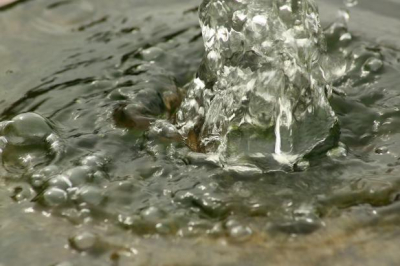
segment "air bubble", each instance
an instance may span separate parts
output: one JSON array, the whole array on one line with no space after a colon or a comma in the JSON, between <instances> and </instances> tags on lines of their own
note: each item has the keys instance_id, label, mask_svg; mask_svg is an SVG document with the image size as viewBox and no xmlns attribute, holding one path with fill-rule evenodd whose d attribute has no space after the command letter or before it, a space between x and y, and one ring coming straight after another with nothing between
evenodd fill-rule
<instances>
[{"instance_id":1,"label":"air bubble","mask_svg":"<svg viewBox=\"0 0 400 266\"><path fill-rule=\"evenodd\" d=\"M97 171L93 174L92 179L93 184L94 184L105 187L109 182L109 178L107 174L105 172L101 171Z\"/></svg>"},{"instance_id":2,"label":"air bubble","mask_svg":"<svg viewBox=\"0 0 400 266\"><path fill-rule=\"evenodd\" d=\"M4 135L7 139L8 142L14 145L18 145L33 144L37 141L44 141L50 134L54 133L52 129L49 125L49 122L44 118L37 114L33 113L25 113L17 116L12 119L3 130Z\"/></svg>"},{"instance_id":3,"label":"air bubble","mask_svg":"<svg viewBox=\"0 0 400 266\"><path fill-rule=\"evenodd\" d=\"M67 202L67 193L63 190L58 188L52 187L45 191L45 192L43 196L44 201L46 205L53 207L61 206Z\"/></svg>"},{"instance_id":4,"label":"air bubble","mask_svg":"<svg viewBox=\"0 0 400 266\"><path fill-rule=\"evenodd\" d=\"M36 173L31 176L30 181L31 185L35 188L39 188L43 186L47 179L47 176L41 173Z\"/></svg>"},{"instance_id":5,"label":"air bubble","mask_svg":"<svg viewBox=\"0 0 400 266\"><path fill-rule=\"evenodd\" d=\"M6 140L6 145L3 149L3 163L6 169L11 172L20 171L24 169L31 169L39 165L47 164L52 160L59 159L63 150L63 146L60 139L55 132L49 120L35 113L25 113L16 116L10 121L3 122L1 133Z\"/></svg>"},{"instance_id":6,"label":"air bubble","mask_svg":"<svg viewBox=\"0 0 400 266\"><path fill-rule=\"evenodd\" d=\"M73 168L66 171L64 174L71 182L74 186L77 186L82 185L90 181L92 170L90 167L86 166L80 166Z\"/></svg>"},{"instance_id":7,"label":"air bubble","mask_svg":"<svg viewBox=\"0 0 400 266\"><path fill-rule=\"evenodd\" d=\"M383 65L383 61L377 58L371 58L367 60L364 65L364 70L366 71L375 72L373 73L377 72L382 69Z\"/></svg>"},{"instance_id":8,"label":"air bubble","mask_svg":"<svg viewBox=\"0 0 400 266\"><path fill-rule=\"evenodd\" d=\"M156 223L165 217L165 213L159 209L153 206L146 209L141 212L141 215L143 219L149 222Z\"/></svg>"},{"instance_id":9,"label":"air bubble","mask_svg":"<svg viewBox=\"0 0 400 266\"><path fill-rule=\"evenodd\" d=\"M375 152L378 154L384 154L388 153L389 150L388 147L384 146L382 146L377 148L376 147Z\"/></svg>"},{"instance_id":10,"label":"air bubble","mask_svg":"<svg viewBox=\"0 0 400 266\"><path fill-rule=\"evenodd\" d=\"M94 206L97 206L101 204L104 198L104 197L101 190L98 188L90 186L87 186L80 189L79 190L78 195L79 193L79 199L83 202L87 203Z\"/></svg>"},{"instance_id":11,"label":"air bubble","mask_svg":"<svg viewBox=\"0 0 400 266\"><path fill-rule=\"evenodd\" d=\"M358 0L344 0L344 4L348 7L353 7L357 5L358 4Z\"/></svg>"},{"instance_id":12,"label":"air bubble","mask_svg":"<svg viewBox=\"0 0 400 266\"><path fill-rule=\"evenodd\" d=\"M55 176L49 180L49 186L57 188L64 190L68 190L67 189L72 187L72 183L71 182L66 176L62 175L58 175L56 176Z\"/></svg>"},{"instance_id":13,"label":"air bubble","mask_svg":"<svg viewBox=\"0 0 400 266\"><path fill-rule=\"evenodd\" d=\"M328 151L327 156L333 158L342 158L346 157L348 152L347 151L347 147L342 143L340 143L338 147L335 148Z\"/></svg>"},{"instance_id":14,"label":"air bubble","mask_svg":"<svg viewBox=\"0 0 400 266\"><path fill-rule=\"evenodd\" d=\"M249 239L253 233L251 229L249 227L240 225L239 226L235 226L230 229L229 234L234 240L239 241L245 241Z\"/></svg>"},{"instance_id":15,"label":"air bubble","mask_svg":"<svg viewBox=\"0 0 400 266\"><path fill-rule=\"evenodd\" d=\"M294 169L297 171L301 171L299 172L306 171L310 166L310 162L307 160L302 160L297 163L296 162Z\"/></svg>"},{"instance_id":16,"label":"air bubble","mask_svg":"<svg viewBox=\"0 0 400 266\"><path fill-rule=\"evenodd\" d=\"M347 23L348 23L350 19L350 15L349 10L345 9L339 9L338 14L338 19L340 20L347 25Z\"/></svg>"},{"instance_id":17,"label":"air bubble","mask_svg":"<svg viewBox=\"0 0 400 266\"><path fill-rule=\"evenodd\" d=\"M158 120L151 126L148 133L148 137L151 139L158 139L173 140L178 141L182 139L182 138L178 131L176 127L167 121L159 120Z\"/></svg>"},{"instance_id":18,"label":"air bubble","mask_svg":"<svg viewBox=\"0 0 400 266\"><path fill-rule=\"evenodd\" d=\"M84 166L90 167L93 168L102 168L106 165L107 161L107 160L100 155L96 154L91 155L87 156L81 160L81 164Z\"/></svg>"},{"instance_id":19,"label":"air bubble","mask_svg":"<svg viewBox=\"0 0 400 266\"><path fill-rule=\"evenodd\" d=\"M75 265L69 262L60 262L62 263L58 263L53 266L73 266Z\"/></svg>"},{"instance_id":20,"label":"air bubble","mask_svg":"<svg viewBox=\"0 0 400 266\"><path fill-rule=\"evenodd\" d=\"M162 49L157 47L152 47L142 51L143 59L146 61L153 61L155 60L165 53L166 52Z\"/></svg>"},{"instance_id":21,"label":"air bubble","mask_svg":"<svg viewBox=\"0 0 400 266\"><path fill-rule=\"evenodd\" d=\"M11 198L16 201L19 202L31 199L34 195L35 194L31 187L27 184L21 184L14 186L10 189L11 191Z\"/></svg>"},{"instance_id":22,"label":"air bubble","mask_svg":"<svg viewBox=\"0 0 400 266\"><path fill-rule=\"evenodd\" d=\"M224 227L222 223L216 223L211 229L207 230L207 234L209 234L210 236L219 237L217 236L222 236L224 233L225 232Z\"/></svg>"},{"instance_id":23,"label":"air bubble","mask_svg":"<svg viewBox=\"0 0 400 266\"><path fill-rule=\"evenodd\" d=\"M84 232L82 233L77 235L70 239L71 246L79 251L85 251L90 249L94 247L97 241L97 239L96 235L93 234L88 232Z\"/></svg>"},{"instance_id":24,"label":"air bubble","mask_svg":"<svg viewBox=\"0 0 400 266\"><path fill-rule=\"evenodd\" d=\"M118 222L122 225L126 227L130 227L140 220L140 217L136 216L132 216L120 214L118 216Z\"/></svg>"},{"instance_id":25,"label":"air bubble","mask_svg":"<svg viewBox=\"0 0 400 266\"><path fill-rule=\"evenodd\" d=\"M341 42L350 42L352 40L352 36L351 34L347 32L347 33L342 34L339 39Z\"/></svg>"},{"instance_id":26,"label":"air bubble","mask_svg":"<svg viewBox=\"0 0 400 266\"><path fill-rule=\"evenodd\" d=\"M118 182L117 186L119 191L124 192L132 193L135 189L135 188L134 184L130 181L120 181L122 182Z\"/></svg>"},{"instance_id":27,"label":"air bubble","mask_svg":"<svg viewBox=\"0 0 400 266\"><path fill-rule=\"evenodd\" d=\"M243 10L238 10L233 13L232 21L233 23L233 27L236 31L240 31L243 27L247 19L247 17Z\"/></svg>"},{"instance_id":28,"label":"air bubble","mask_svg":"<svg viewBox=\"0 0 400 266\"><path fill-rule=\"evenodd\" d=\"M169 234L171 232L171 228L165 223L160 223L156 224L155 228L157 232L157 233L162 234Z\"/></svg>"},{"instance_id":29,"label":"air bubble","mask_svg":"<svg viewBox=\"0 0 400 266\"><path fill-rule=\"evenodd\" d=\"M236 182L233 186L233 190L239 197L246 198L250 197L252 193L244 184L245 183L238 181L240 182Z\"/></svg>"}]
</instances>

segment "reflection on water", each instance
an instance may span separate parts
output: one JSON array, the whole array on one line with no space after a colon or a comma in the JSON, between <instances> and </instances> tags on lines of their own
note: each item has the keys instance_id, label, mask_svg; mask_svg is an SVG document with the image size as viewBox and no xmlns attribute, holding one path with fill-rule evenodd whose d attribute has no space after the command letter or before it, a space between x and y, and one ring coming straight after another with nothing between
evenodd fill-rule
<instances>
[{"instance_id":1,"label":"reflection on water","mask_svg":"<svg viewBox=\"0 0 400 266\"><path fill-rule=\"evenodd\" d=\"M58 1L38 0L19 4L1 13L1 28L0 54L3 63L0 72L1 117L0 142L2 165L0 169L0 235L1 265L263 265L267 258L273 265L317 265L328 256L333 263L346 259L359 262L360 258L369 258L365 265L390 265L398 253L388 246L384 256L378 253L384 243L397 243L398 195L400 190L398 145L399 97L397 90L400 67L400 54L397 49L371 41L348 30L349 13L344 9L325 29L333 89L331 104L340 122L341 132L340 144L325 155L298 164L294 171L266 173L258 168L245 166L221 168L215 156L195 152L187 146L173 126L175 115L200 64L204 50L194 2L171 1L162 5L157 1Z\"/></svg>"}]
</instances>

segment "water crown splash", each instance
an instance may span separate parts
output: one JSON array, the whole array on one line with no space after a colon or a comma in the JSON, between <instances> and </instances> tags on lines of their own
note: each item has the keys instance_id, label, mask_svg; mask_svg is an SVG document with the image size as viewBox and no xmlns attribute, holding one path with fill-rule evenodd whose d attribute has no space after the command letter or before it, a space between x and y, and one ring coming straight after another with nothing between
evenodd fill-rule
<instances>
[{"instance_id":1,"label":"water crown splash","mask_svg":"<svg viewBox=\"0 0 400 266\"><path fill-rule=\"evenodd\" d=\"M293 165L303 157L323 152L337 144L339 133L337 119L328 101L331 91L325 72L325 65L327 61L325 40L320 23L316 4L310 0L204 0L199 9L200 21L206 52L196 78L188 87L187 96L177 114L177 124L188 145L196 151L218 153L225 163L261 162L267 169L280 168L279 164Z\"/></svg>"}]
</instances>

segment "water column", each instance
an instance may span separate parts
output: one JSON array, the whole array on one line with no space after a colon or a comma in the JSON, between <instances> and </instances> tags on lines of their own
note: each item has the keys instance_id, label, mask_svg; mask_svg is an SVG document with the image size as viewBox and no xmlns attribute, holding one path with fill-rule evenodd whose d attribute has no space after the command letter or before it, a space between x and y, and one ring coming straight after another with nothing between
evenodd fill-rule
<instances>
[{"instance_id":1,"label":"water column","mask_svg":"<svg viewBox=\"0 0 400 266\"><path fill-rule=\"evenodd\" d=\"M292 165L305 157L322 153L337 144L339 134L337 120L328 101L331 91L329 83L326 79L325 70L327 63L326 46L320 23L316 4L310 0L204 0L200 7L199 14L206 53L196 77L188 87L187 96L177 114L177 124L189 147L200 152L218 153L223 163L238 163L259 162L267 168L279 168L281 164Z\"/></svg>"}]
</instances>

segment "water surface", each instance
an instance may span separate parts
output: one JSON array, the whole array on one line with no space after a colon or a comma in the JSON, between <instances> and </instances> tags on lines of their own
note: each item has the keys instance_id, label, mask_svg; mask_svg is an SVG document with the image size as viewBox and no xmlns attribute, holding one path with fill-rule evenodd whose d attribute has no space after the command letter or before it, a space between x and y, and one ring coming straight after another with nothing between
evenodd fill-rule
<instances>
[{"instance_id":1,"label":"water surface","mask_svg":"<svg viewBox=\"0 0 400 266\"><path fill-rule=\"evenodd\" d=\"M321 1L320 8L333 69L337 71L331 104L339 120L341 131L340 146L294 171L269 173L238 168L223 170L211 156L193 152L178 140L171 141L174 132L146 130L154 121L171 119L185 95L186 84L193 79L203 55L203 45L197 15L197 1L106 1L100 0L52 1L38 0L25 2L0 12L0 59L0 96L2 165L0 169L0 265L264 265L268 262L274 265L321 265L330 261L332 265L396 265L398 258L396 246L399 236L398 196L400 185L398 143L399 104L400 38L396 30L400 23L396 15L400 8L399 1L382 1L378 7L374 1L362 1L350 11L350 21L347 30L346 13L337 14L342 1Z\"/></svg>"}]
</instances>

